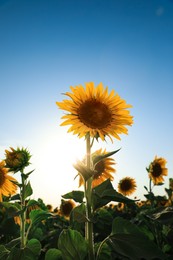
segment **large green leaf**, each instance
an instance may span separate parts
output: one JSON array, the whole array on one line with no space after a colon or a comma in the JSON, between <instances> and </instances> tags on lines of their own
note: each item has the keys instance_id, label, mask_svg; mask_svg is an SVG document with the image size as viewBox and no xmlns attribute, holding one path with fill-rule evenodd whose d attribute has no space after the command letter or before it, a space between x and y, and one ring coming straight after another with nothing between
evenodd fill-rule
<instances>
[{"instance_id":1,"label":"large green leaf","mask_svg":"<svg viewBox=\"0 0 173 260\"><path fill-rule=\"evenodd\" d=\"M62 254L60 250L55 248L52 248L47 251L45 256L45 260L62 260L63 258L62 259Z\"/></svg>"},{"instance_id":2,"label":"large green leaf","mask_svg":"<svg viewBox=\"0 0 173 260\"><path fill-rule=\"evenodd\" d=\"M73 260L71 259L78 260L84 260L87 255L88 251L87 248L87 243L84 238L78 231L70 229L64 229L61 233L59 237L58 243L58 247L61 251L62 253L63 259L68 260Z\"/></svg>"},{"instance_id":3,"label":"large green leaf","mask_svg":"<svg viewBox=\"0 0 173 260\"><path fill-rule=\"evenodd\" d=\"M82 191L76 191L74 190L64 195L62 195L63 198L68 199L72 199L77 202L82 203L83 201L84 196L84 192Z\"/></svg>"},{"instance_id":4,"label":"large green leaf","mask_svg":"<svg viewBox=\"0 0 173 260\"><path fill-rule=\"evenodd\" d=\"M124 219L120 217L118 217L114 219L112 226L112 232L107 241L107 242L111 247L114 251L122 256L127 257L132 260L137 259L141 259L141 258L149 260L152 259L159 259L163 260L166 259L166 255L157 247L155 243L150 240L145 234L143 234L137 226Z\"/></svg>"},{"instance_id":5,"label":"large green leaf","mask_svg":"<svg viewBox=\"0 0 173 260\"><path fill-rule=\"evenodd\" d=\"M12 249L7 259L8 260L37 260L36 256L32 253L32 251L28 248L20 249L15 247L13 248Z\"/></svg>"}]
</instances>

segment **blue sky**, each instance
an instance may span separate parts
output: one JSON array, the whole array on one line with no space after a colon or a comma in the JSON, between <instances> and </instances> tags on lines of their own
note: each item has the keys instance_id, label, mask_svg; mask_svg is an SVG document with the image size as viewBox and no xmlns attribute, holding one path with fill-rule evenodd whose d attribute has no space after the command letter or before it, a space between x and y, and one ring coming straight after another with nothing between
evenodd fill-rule
<instances>
[{"instance_id":1,"label":"blue sky","mask_svg":"<svg viewBox=\"0 0 173 260\"><path fill-rule=\"evenodd\" d=\"M0 107L1 115L0 138L0 159L4 159L4 150L10 147L26 147L32 152L32 166L35 170L31 177L31 181L34 191L34 198L42 197L46 203L58 204L62 194L74 189L78 189L77 182L72 181L76 173L71 165L75 153L81 154L85 147L84 141L71 134L67 134L67 128L59 126L63 112L56 107L55 102L63 99L63 92L69 91L69 87L93 81L96 85L101 82L110 89L114 89L128 103L134 105L130 112L134 117L134 125L130 127L128 136L121 135L121 141L115 140L112 145L108 139L106 143L101 142L97 145L111 151L121 147L121 151L115 156L117 172L113 183L116 189L119 179L128 176L136 178L138 187L136 195L140 198L145 192L143 185L149 186L146 168L156 155L167 159L168 175L165 179L165 185L154 189L156 193L164 193L164 188L168 186L168 179L173 176L173 161L172 154L173 140L172 136L173 130L172 114L173 106L173 1L169 0L80 0L41 0L0 0Z\"/></svg>"}]
</instances>

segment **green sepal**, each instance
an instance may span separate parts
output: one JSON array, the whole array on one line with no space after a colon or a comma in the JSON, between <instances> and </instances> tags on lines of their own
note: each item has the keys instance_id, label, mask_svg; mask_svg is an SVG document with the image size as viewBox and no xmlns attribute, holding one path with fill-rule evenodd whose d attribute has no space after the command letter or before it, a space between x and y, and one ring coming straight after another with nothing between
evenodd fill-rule
<instances>
[{"instance_id":1,"label":"green sepal","mask_svg":"<svg viewBox=\"0 0 173 260\"><path fill-rule=\"evenodd\" d=\"M106 158L111 156L119 151L121 148L119 149L114 151L101 155L94 155L92 156L93 166L94 166L100 161Z\"/></svg>"},{"instance_id":2,"label":"green sepal","mask_svg":"<svg viewBox=\"0 0 173 260\"><path fill-rule=\"evenodd\" d=\"M85 165L84 163L79 160L78 160L76 164L73 165L73 166L79 173L83 178L85 181L86 181L93 176L94 176L95 172L96 171L92 170Z\"/></svg>"}]
</instances>

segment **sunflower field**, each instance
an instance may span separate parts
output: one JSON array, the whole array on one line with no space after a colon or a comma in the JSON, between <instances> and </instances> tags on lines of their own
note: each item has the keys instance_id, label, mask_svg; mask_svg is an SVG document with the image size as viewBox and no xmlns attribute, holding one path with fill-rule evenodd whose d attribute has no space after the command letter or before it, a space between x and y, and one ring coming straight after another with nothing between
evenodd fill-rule
<instances>
[{"instance_id":1,"label":"sunflower field","mask_svg":"<svg viewBox=\"0 0 173 260\"><path fill-rule=\"evenodd\" d=\"M70 191L62 195L61 204L54 208L50 204L46 205L42 199L35 200L31 198L33 193L30 177L33 171L27 171L31 157L30 152L24 148L11 148L5 151L5 157L0 162L0 259L5 260L61 260L129 260L169 260L173 259L173 179L169 177L169 187L165 187L165 196L154 195L154 187L164 185L164 177L168 175L167 162L165 158L156 156L146 169L148 173L149 187L144 186L146 193L144 194L145 200L132 199L128 198L137 190L136 180L128 176L119 181L117 191L113 186L112 182L114 178L115 168L115 162L113 157L119 150L109 152L102 149L92 151L94 141L100 139L104 142L107 136L113 143L113 138L120 139L120 134L128 134L127 126L133 125L133 117L128 109L132 106L112 91L108 93L108 87L104 88L102 84L95 86L93 82L88 82L85 89L82 85L70 88L71 92L64 93L69 98L56 103L59 108L68 112L61 118L65 121L60 125L70 125L68 132L72 132L79 138L85 138L86 146L86 152L82 161L78 161L73 165L76 170L80 185L83 189ZM20 182L14 177L17 172L20 176Z\"/></svg>"}]
</instances>

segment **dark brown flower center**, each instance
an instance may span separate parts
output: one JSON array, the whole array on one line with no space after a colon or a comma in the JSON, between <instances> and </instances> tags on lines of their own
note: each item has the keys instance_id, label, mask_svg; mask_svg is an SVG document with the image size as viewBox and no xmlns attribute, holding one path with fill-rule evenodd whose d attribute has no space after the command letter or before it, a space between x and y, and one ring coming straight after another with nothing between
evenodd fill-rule
<instances>
[{"instance_id":1,"label":"dark brown flower center","mask_svg":"<svg viewBox=\"0 0 173 260\"><path fill-rule=\"evenodd\" d=\"M99 177L101 176L105 169L105 165L103 160L101 161L100 161L95 165L95 169L96 173L95 172L94 179L100 178Z\"/></svg>"},{"instance_id":2,"label":"dark brown flower center","mask_svg":"<svg viewBox=\"0 0 173 260\"><path fill-rule=\"evenodd\" d=\"M154 165L153 163L152 173L153 177L160 177L158 176L162 175L162 169L159 163L155 163Z\"/></svg>"},{"instance_id":3,"label":"dark brown flower center","mask_svg":"<svg viewBox=\"0 0 173 260\"><path fill-rule=\"evenodd\" d=\"M112 118L112 114L110 110L107 105L98 101L94 99L90 99L92 100L88 100L82 104L81 105L79 108L78 113L80 121L82 122L87 126L93 129L97 129L95 128L101 129L108 126L110 123Z\"/></svg>"},{"instance_id":4,"label":"dark brown flower center","mask_svg":"<svg viewBox=\"0 0 173 260\"><path fill-rule=\"evenodd\" d=\"M130 180L124 180L122 181L120 186L122 191L127 191L131 189L132 188L132 184Z\"/></svg>"}]
</instances>

